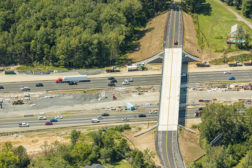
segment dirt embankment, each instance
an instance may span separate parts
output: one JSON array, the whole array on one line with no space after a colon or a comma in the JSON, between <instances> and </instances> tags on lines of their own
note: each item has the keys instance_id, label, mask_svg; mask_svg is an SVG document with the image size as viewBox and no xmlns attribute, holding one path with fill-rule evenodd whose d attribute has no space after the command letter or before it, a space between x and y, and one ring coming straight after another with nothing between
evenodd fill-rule
<instances>
[{"instance_id":1,"label":"dirt embankment","mask_svg":"<svg viewBox=\"0 0 252 168\"><path fill-rule=\"evenodd\" d=\"M141 32L143 37L140 38L139 43L140 43L139 50L132 53L129 57L134 62L146 59L151 57L157 54L163 50L163 46L164 32L166 20L167 20L168 12L165 12L155 17L151 20L149 21L147 25Z\"/></svg>"}]
</instances>

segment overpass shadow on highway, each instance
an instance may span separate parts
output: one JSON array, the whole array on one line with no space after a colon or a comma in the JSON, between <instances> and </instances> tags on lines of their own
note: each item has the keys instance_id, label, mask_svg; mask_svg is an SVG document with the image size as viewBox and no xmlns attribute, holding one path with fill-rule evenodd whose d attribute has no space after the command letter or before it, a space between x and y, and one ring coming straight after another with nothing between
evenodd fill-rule
<instances>
[{"instance_id":1,"label":"overpass shadow on highway","mask_svg":"<svg viewBox=\"0 0 252 168\"><path fill-rule=\"evenodd\" d=\"M185 125L186 111L187 96L188 86L187 84L188 80L188 63L184 61L183 61L181 73L181 83L180 94L180 98L179 105L180 103L179 112L179 123L177 124L182 125L184 126ZM186 73L186 77L185 75Z\"/></svg>"}]
</instances>

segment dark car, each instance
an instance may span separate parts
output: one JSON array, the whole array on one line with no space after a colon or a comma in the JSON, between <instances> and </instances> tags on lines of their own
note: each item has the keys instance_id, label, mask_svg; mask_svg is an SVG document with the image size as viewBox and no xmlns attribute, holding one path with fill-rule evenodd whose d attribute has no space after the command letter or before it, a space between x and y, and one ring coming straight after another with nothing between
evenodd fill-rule
<instances>
[{"instance_id":1,"label":"dark car","mask_svg":"<svg viewBox=\"0 0 252 168\"><path fill-rule=\"evenodd\" d=\"M0 85L0 89L4 89L4 86L2 85Z\"/></svg>"},{"instance_id":2,"label":"dark car","mask_svg":"<svg viewBox=\"0 0 252 168\"><path fill-rule=\"evenodd\" d=\"M229 77L228 80L235 80L235 77L231 76L233 77Z\"/></svg>"},{"instance_id":3,"label":"dark car","mask_svg":"<svg viewBox=\"0 0 252 168\"><path fill-rule=\"evenodd\" d=\"M115 86L115 83L110 82L109 84L108 82L108 86Z\"/></svg>"},{"instance_id":4,"label":"dark car","mask_svg":"<svg viewBox=\"0 0 252 168\"><path fill-rule=\"evenodd\" d=\"M73 81L71 81L67 84L72 85L77 85L77 82Z\"/></svg>"},{"instance_id":5,"label":"dark car","mask_svg":"<svg viewBox=\"0 0 252 168\"><path fill-rule=\"evenodd\" d=\"M146 115L144 114L139 114L138 117L146 117Z\"/></svg>"},{"instance_id":6,"label":"dark car","mask_svg":"<svg viewBox=\"0 0 252 168\"><path fill-rule=\"evenodd\" d=\"M46 122L45 125L53 125L53 122Z\"/></svg>"},{"instance_id":7,"label":"dark car","mask_svg":"<svg viewBox=\"0 0 252 168\"><path fill-rule=\"evenodd\" d=\"M58 122L58 120L56 119L50 119L50 122Z\"/></svg>"},{"instance_id":8,"label":"dark car","mask_svg":"<svg viewBox=\"0 0 252 168\"><path fill-rule=\"evenodd\" d=\"M104 113L100 116L109 116L109 114L108 113Z\"/></svg>"},{"instance_id":9,"label":"dark car","mask_svg":"<svg viewBox=\"0 0 252 168\"><path fill-rule=\"evenodd\" d=\"M201 111L203 110L203 107L199 107L198 110Z\"/></svg>"},{"instance_id":10,"label":"dark car","mask_svg":"<svg viewBox=\"0 0 252 168\"><path fill-rule=\"evenodd\" d=\"M108 77L108 80L112 80L116 78L113 77Z\"/></svg>"},{"instance_id":11,"label":"dark car","mask_svg":"<svg viewBox=\"0 0 252 168\"><path fill-rule=\"evenodd\" d=\"M36 83L36 85L34 86L39 87L43 87L44 86L43 83Z\"/></svg>"},{"instance_id":12,"label":"dark car","mask_svg":"<svg viewBox=\"0 0 252 168\"><path fill-rule=\"evenodd\" d=\"M115 79L111 80L111 83L117 83L117 81L118 80Z\"/></svg>"}]
</instances>

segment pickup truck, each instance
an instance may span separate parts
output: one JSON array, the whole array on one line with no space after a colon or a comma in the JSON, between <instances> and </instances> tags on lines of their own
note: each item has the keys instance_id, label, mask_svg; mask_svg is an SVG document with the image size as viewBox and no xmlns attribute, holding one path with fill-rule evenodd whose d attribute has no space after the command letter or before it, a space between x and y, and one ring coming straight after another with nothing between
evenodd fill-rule
<instances>
[{"instance_id":1,"label":"pickup truck","mask_svg":"<svg viewBox=\"0 0 252 168\"><path fill-rule=\"evenodd\" d=\"M27 123L23 122L18 124L20 128L21 127L29 127L29 124Z\"/></svg>"}]
</instances>

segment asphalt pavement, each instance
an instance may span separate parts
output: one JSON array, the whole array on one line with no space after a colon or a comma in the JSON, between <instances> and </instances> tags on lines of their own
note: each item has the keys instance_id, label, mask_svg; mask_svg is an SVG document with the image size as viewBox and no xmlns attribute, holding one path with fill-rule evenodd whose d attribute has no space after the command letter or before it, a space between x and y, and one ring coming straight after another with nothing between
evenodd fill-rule
<instances>
[{"instance_id":1,"label":"asphalt pavement","mask_svg":"<svg viewBox=\"0 0 252 168\"><path fill-rule=\"evenodd\" d=\"M69 85L66 83L60 83L58 84L54 82L56 81L43 81L44 87L35 87L35 84L40 82L39 81L35 82L20 82L6 83L2 84L4 87L4 89L0 89L0 92L21 92L20 88L24 87L28 87L33 91L56 90L63 90L80 89L103 88L108 88L107 84L108 84L109 81L105 78L92 78L91 77L90 82L79 82L78 85ZM198 72L188 73L188 83L214 82L215 81L229 81L227 77L233 76L237 79L234 81L251 81L252 83L252 70L246 70L242 71L229 71L232 73L228 75L224 75L223 71L211 72ZM122 82L128 77L116 77L117 81L116 87L136 86L151 85L160 85L161 81L161 75L145 75L141 76L133 76L134 82L131 82L130 85L122 85ZM111 76L113 76L112 73Z\"/></svg>"}]
</instances>

